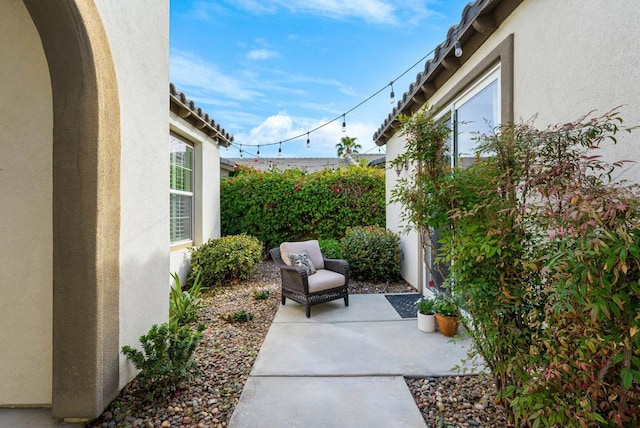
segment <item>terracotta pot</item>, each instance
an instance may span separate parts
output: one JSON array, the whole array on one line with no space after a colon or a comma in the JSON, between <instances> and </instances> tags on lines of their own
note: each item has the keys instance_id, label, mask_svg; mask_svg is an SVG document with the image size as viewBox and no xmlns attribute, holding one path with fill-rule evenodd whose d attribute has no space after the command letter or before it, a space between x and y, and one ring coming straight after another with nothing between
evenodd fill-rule
<instances>
[{"instance_id":1,"label":"terracotta pot","mask_svg":"<svg viewBox=\"0 0 640 428\"><path fill-rule=\"evenodd\" d=\"M435 332L436 327L435 324L435 318L434 314L428 315L423 314L419 312L417 314L418 327L421 331L430 333L431 332Z\"/></svg>"},{"instance_id":2,"label":"terracotta pot","mask_svg":"<svg viewBox=\"0 0 640 428\"><path fill-rule=\"evenodd\" d=\"M458 317L452 317L444 316L436 313L435 317L437 321L439 331L444 335L448 337L452 337L456 335L458 328Z\"/></svg>"}]
</instances>

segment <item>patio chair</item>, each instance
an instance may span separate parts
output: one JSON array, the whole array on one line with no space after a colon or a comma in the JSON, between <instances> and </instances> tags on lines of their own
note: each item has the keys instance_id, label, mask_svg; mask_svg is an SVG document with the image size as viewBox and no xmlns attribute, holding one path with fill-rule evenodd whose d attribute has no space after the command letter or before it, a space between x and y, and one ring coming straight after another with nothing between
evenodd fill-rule
<instances>
[{"instance_id":1,"label":"patio chair","mask_svg":"<svg viewBox=\"0 0 640 428\"><path fill-rule=\"evenodd\" d=\"M304 305L306 309L306 317L310 319L310 310L311 306L342 298L344 298L345 306L349 305L348 298L349 266L345 260L333 259L327 259L322 254L317 239L303 242L286 242L281 244L279 248L270 249L270 253L275 263L281 269L282 285L282 305L284 305L287 298Z\"/></svg>"}]
</instances>

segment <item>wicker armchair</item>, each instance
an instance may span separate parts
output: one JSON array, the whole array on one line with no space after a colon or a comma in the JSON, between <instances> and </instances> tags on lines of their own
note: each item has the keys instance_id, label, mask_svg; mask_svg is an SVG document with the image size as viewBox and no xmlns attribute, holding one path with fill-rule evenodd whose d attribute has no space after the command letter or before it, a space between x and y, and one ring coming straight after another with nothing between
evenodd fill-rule
<instances>
[{"instance_id":1,"label":"wicker armchair","mask_svg":"<svg viewBox=\"0 0 640 428\"><path fill-rule=\"evenodd\" d=\"M327 259L321 253L318 241L311 241L283 243L280 247L271 249L270 253L277 266L281 269L282 285L282 304L284 305L287 298L304 305L306 309L306 317L310 319L310 310L311 306L342 298L348 307L349 266L345 260L333 259ZM317 272L309 274L304 267L293 266L289 258L289 254L299 253L306 250Z\"/></svg>"}]
</instances>

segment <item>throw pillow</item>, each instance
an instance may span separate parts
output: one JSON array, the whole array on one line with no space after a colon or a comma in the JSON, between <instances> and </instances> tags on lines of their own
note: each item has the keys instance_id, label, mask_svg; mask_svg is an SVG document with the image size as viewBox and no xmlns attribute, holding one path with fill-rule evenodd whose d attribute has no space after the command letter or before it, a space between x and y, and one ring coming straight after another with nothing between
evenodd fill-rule
<instances>
[{"instance_id":1,"label":"throw pillow","mask_svg":"<svg viewBox=\"0 0 640 428\"><path fill-rule=\"evenodd\" d=\"M300 266L304 268L308 275L312 275L316 273L316 269L308 254L306 250L304 250L298 254L289 254L289 258L293 266Z\"/></svg>"}]
</instances>

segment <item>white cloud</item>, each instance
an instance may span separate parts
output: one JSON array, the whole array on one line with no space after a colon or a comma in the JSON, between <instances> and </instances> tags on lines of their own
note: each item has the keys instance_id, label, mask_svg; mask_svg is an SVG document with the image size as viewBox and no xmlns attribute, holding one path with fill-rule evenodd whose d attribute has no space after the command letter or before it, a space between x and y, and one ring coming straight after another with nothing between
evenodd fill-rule
<instances>
[{"instance_id":1,"label":"white cloud","mask_svg":"<svg viewBox=\"0 0 640 428\"><path fill-rule=\"evenodd\" d=\"M276 13L280 10L285 9L292 13L297 13L318 15L336 19L354 18L377 24L403 25L407 23L417 24L423 19L435 13L427 5L434 0L351 0L347 1L341 0L264 0L260 1L254 0L228 0L229 3L255 14Z\"/></svg>"},{"instance_id":2,"label":"white cloud","mask_svg":"<svg viewBox=\"0 0 640 428\"><path fill-rule=\"evenodd\" d=\"M314 120L293 117L284 112L279 113L269 117L248 132L235 134L235 145L243 144L244 153L256 153L257 145L261 145L261 157L274 157L278 155L278 142L300 136L294 140L282 143L282 156L287 157L336 157L336 145L343 136L357 137L357 142L362 145L362 153L368 150L377 150L371 138L377 126L375 124L356 121L351 122L347 119L347 131L342 133L340 120L326 124L330 119ZM311 148L306 149L307 131L320 127L322 127L309 135ZM237 151L226 156L233 157L238 155Z\"/></svg>"},{"instance_id":3,"label":"white cloud","mask_svg":"<svg viewBox=\"0 0 640 428\"><path fill-rule=\"evenodd\" d=\"M215 65L201 59L189 52L172 50L170 54L170 78L172 82L176 84L178 90L184 91L183 87L190 87L188 96L193 97L199 96L204 97L208 94L217 93L234 100L246 100L260 95L259 92L250 89L250 83L227 74L220 70Z\"/></svg>"},{"instance_id":4,"label":"white cloud","mask_svg":"<svg viewBox=\"0 0 640 428\"><path fill-rule=\"evenodd\" d=\"M265 60L278 57L279 56L278 52L272 50L266 49L255 49L250 51L249 51L247 55L247 58L251 60Z\"/></svg>"}]
</instances>

